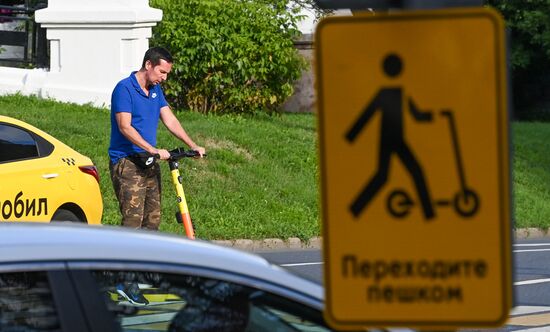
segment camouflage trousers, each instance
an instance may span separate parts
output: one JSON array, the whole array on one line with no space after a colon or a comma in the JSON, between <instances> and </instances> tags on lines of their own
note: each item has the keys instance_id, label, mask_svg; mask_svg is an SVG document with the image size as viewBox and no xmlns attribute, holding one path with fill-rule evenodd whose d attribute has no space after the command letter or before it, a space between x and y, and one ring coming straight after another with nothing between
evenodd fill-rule
<instances>
[{"instance_id":1,"label":"camouflage trousers","mask_svg":"<svg viewBox=\"0 0 550 332\"><path fill-rule=\"evenodd\" d=\"M161 184L160 167L157 161L150 169L142 169L127 158L122 158L115 164L110 163L109 168L115 194L118 200L120 211L122 215L122 226L138 229L143 228L153 230L158 230L160 223L161 199Z\"/></svg>"}]
</instances>

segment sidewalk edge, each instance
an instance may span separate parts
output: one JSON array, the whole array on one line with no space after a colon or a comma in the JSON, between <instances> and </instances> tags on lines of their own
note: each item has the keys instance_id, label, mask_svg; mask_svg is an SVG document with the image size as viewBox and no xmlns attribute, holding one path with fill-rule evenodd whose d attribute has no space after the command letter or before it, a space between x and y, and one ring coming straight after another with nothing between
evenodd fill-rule
<instances>
[{"instance_id":1,"label":"sidewalk edge","mask_svg":"<svg viewBox=\"0 0 550 332\"><path fill-rule=\"evenodd\" d=\"M260 251L283 250L298 250L311 249L322 250L322 237L313 237L306 241L293 237L285 240L276 238L271 238L259 240L242 239L232 240L212 240L211 242L219 245L236 248L247 251ZM513 230L513 235L515 240L546 238L550 238L550 228L545 229L537 228L523 228Z\"/></svg>"}]
</instances>

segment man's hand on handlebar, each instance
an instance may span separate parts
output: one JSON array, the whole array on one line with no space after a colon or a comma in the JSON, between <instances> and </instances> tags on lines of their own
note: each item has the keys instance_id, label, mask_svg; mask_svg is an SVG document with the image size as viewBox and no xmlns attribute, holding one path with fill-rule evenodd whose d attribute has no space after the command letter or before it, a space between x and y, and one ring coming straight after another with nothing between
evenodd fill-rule
<instances>
[{"instance_id":1,"label":"man's hand on handlebar","mask_svg":"<svg viewBox=\"0 0 550 332\"><path fill-rule=\"evenodd\" d=\"M170 157L170 152L168 150L164 149L158 149L157 148L156 153L162 161L163 160L168 160Z\"/></svg>"},{"instance_id":2,"label":"man's hand on handlebar","mask_svg":"<svg viewBox=\"0 0 550 332\"><path fill-rule=\"evenodd\" d=\"M205 148L199 146L195 146L197 147L192 148L192 150L197 151L199 154L201 158L205 155L206 155L206 153Z\"/></svg>"}]
</instances>

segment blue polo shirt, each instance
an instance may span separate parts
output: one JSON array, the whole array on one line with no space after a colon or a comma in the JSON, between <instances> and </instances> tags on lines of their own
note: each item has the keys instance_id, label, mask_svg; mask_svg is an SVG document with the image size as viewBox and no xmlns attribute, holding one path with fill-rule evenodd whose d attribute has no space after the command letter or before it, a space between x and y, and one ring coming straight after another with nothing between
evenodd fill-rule
<instances>
[{"instance_id":1,"label":"blue polo shirt","mask_svg":"<svg viewBox=\"0 0 550 332\"><path fill-rule=\"evenodd\" d=\"M138 84L135 74L137 72L132 72L130 76L120 81L116 86L112 94L111 103L111 137L109 150L109 155L112 163L116 163L120 159L135 153L144 152L144 150L130 142L120 131L114 114L121 112L127 112L132 114L131 124L146 141L153 146L156 146L157 131L161 108L169 105L166 101L162 90L159 84L151 86L148 97Z\"/></svg>"}]
</instances>

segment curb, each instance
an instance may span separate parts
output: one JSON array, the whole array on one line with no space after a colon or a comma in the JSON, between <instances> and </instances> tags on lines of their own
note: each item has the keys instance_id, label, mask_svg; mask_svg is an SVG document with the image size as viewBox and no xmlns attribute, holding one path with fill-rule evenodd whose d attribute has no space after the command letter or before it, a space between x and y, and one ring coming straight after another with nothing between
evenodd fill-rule
<instances>
[{"instance_id":1,"label":"curb","mask_svg":"<svg viewBox=\"0 0 550 332\"><path fill-rule=\"evenodd\" d=\"M514 230L514 235L515 239L534 239L549 238L550 236L550 228L543 229L541 228L520 228L522 229L518 229Z\"/></svg>"},{"instance_id":2,"label":"curb","mask_svg":"<svg viewBox=\"0 0 550 332\"><path fill-rule=\"evenodd\" d=\"M286 240L275 238L271 238L259 240L240 239L234 240L213 240L210 242L220 245L239 249L247 251L261 251L284 250L318 249L321 249L322 245L322 237L315 237L305 241L293 237Z\"/></svg>"},{"instance_id":3,"label":"curb","mask_svg":"<svg viewBox=\"0 0 550 332\"><path fill-rule=\"evenodd\" d=\"M259 240L242 239L232 240L212 240L211 242L219 245L253 252L260 251L287 250L291 250L314 249L318 250L322 249L322 237L313 237L306 241L303 241L298 238L293 237L285 240L276 238L271 238ZM550 228L545 229L537 228L523 228L513 230L513 236L515 240L535 239L550 238Z\"/></svg>"}]
</instances>

